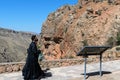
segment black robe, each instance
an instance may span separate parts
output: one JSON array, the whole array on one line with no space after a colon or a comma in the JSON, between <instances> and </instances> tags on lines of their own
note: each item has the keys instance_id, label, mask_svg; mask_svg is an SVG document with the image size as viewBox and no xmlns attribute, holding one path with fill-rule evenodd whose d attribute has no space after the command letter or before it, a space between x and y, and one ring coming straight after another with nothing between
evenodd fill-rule
<instances>
[{"instance_id":1,"label":"black robe","mask_svg":"<svg viewBox=\"0 0 120 80\"><path fill-rule=\"evenodd\" d=\"M28 56L27 57L25 66L23 67L22 74L24 77L24 79L28 80L32 80L37 79L41 76L44 75L44 72L42 71L38 62L38 56L40 52L40 50L37 50L37 46L36 46L35 42L31 42L31 43L27 51L28 52Z\"/></svg>"}]
</instances>

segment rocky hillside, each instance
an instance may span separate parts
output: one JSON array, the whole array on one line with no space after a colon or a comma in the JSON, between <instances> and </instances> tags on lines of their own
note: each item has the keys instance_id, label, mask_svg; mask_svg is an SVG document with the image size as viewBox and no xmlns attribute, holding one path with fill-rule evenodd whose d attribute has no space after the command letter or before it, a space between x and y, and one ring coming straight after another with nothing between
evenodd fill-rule
<instances>
[{"instance_id":1,"label":"rocky hillside","mask_svg":"<svg viewBox=\"0 0 120 80\"><path fill-rule=\"evenodd\" d=\"M62 7L58 9L54 12L48 15L48 16L47 20L43 23L41 35L41 43L43 51L46 56L46 59L53 59L70 58L74 57L76 54L83 46L88 45L115 45L118 40L118 36L120 32L120 0L78 0L78 2L77 4L73 6L69 5L62 6Z\"/></svg>"},{"instance_id":2,"label":"rocky hillside","mask_svg":"<svg viewBox=\"0 0 120 80\"><path fill-rule=\"evenodd\" d=\"M25 60L26 50L27 49L29 44L31 41L30 39L32 34L30 33L20 32L12 30L1 28L0 29L0 62L14 62L18 61Z\"/></svg>"}]
</instances>

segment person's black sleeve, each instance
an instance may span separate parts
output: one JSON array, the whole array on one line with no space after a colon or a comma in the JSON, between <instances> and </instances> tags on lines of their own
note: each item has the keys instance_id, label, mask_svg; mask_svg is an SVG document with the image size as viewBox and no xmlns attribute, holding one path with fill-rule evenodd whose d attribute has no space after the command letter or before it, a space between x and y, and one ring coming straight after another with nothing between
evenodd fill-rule
<instances>
[{"instance_id":1,"label":"person's black sleeve","mask_svg":"<svg viewBox=\"0 0 120 80\"><path fill-rule=\"evenodd\" d=\"M35 45L36 44L31 44L31 52L33 53L37 53L37 49Z\"/></svg>"}]
</instances>

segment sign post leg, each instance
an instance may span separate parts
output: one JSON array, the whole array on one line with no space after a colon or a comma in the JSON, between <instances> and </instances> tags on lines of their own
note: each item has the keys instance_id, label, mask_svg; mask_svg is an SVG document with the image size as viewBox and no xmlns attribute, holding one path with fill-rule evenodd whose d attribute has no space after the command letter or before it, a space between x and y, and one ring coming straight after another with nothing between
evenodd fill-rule
<instances>
[{"instance_id":1,"label":"sign post leg","mask_svg":"<svg viewBox=\"0 0 120 80\"><path fill-rule=\"evenodd\" d=\"M100 54L100 76L102 76L102 54Z\"/></svg>"},{"instance_id":2,"label":"sign post leg","mask_svg":"<svg viewBox=\"0 0 120 80\"><path fill-rule=\"evenodd\" d=\"M84 80L86 80L86 67L87 57L84 57Z\"/></svg>"}]
</instances>

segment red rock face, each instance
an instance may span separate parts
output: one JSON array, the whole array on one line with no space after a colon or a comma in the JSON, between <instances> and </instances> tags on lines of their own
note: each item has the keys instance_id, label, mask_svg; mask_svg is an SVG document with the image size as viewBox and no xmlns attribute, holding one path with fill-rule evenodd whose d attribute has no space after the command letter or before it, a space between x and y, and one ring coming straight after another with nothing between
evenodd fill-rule
<instances>
[{"instance_id":1,"label":"red rock face","mask_svg":"<svg viewBox=\"0 0 120 80\"><path fill-rule=\"evenodd\" d=\"M120 32L119 28L120 26L120 9L119 0L115 0L117 1L109 5L107 1L99 2L93 2L89 1L89 0L85 2L84 1L81 3L80 4L80 0L78 4L71 6L67 5L60 8L54 12L50 14L49 15L46 21L43 23L40 41L40 43L42 46L43 53L45 54L45 58L49 60L56 59L68 58L72 58L75 57L76 53L81 50L82 47L86 45L108 45L108 39L112 37L116 37L117 33Z\"/></svg>"}]
</instances>

